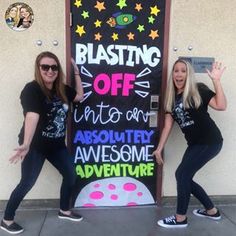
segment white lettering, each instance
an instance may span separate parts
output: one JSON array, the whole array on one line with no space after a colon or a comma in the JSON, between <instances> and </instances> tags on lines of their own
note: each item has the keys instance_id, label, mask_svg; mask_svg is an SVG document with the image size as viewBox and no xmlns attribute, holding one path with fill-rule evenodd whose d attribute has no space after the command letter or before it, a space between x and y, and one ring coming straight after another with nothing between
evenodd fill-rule
<instances>
[{"instance_id":1,"label":"white lettering","mask_svg":"<svg viewBox=\"0 0 236 236\"><path fill-rule=\"evenodd\" d=\"M159 48L153 46L149 48L145 44L141 47L129 45L110 45L105 48L101 43L96 47L91 43L86 44L88 45L77 43L76 46L76 64L81 65L86 64L84 63L91 64L99 64L104 61L109 65L117 65L115 64L130 66L134 67L134 64L140 64L141 62L145 65L149 65L150 67L154 67L158 65L160 61L161 53Z\"/></svg>"},{"instance_id":2,"label":"white lettering","mask_svg":"<svg viewBox=\"0 0 236 236\"><path fill-rule=\"evenodd\" d=\"M147 145L140 147L139 147L135 145L124 145L119 148L115 145L100 145L96 146L82 147L79 146L77 147L75 156L74 163L80 162L81 163L91 162L98 163L106 163L113 162L111 163L125 162L123 163L132 162L153 162L153 158L152 153L154 146L155 145Z\"/></svg>"}]
</instances>

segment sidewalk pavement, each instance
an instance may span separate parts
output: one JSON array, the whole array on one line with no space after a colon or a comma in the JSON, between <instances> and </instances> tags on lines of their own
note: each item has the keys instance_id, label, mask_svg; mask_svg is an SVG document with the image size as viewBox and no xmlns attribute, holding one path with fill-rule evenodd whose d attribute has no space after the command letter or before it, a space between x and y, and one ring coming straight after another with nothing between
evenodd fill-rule
<instances>
[{"instance_id":1,"label":"sidewalk pavement","mask_svg":"<svg viewBox=\"0 0 236 236\"><path fill-rule=\"evenodd\" d=\"M192 210L200 206L193 203L190 204L187 216L188 216L188 227L181 229L166 229L157 225L157 220L172 215L175 211L175 206L167 200L161 207L157 206L120 207L104 208L75 208L76 213L77 211L85 218L80 222L71 222L73 221L59 219L57 215L58 211L55 207L42 207L21 206L17 212L15 220L26 230L20 235L25 236L72 236L76 235L85 236L167 236L171 235L180 236L236 236L236 203L222 203L218 202L217 206L220 210L223 218L219 221L198 217L192 214ZM5 203L0 204L0 218L3 218L3 211ZM11 235L0 229L0 236L4 236Z\"/></svg>"}]
</instances>

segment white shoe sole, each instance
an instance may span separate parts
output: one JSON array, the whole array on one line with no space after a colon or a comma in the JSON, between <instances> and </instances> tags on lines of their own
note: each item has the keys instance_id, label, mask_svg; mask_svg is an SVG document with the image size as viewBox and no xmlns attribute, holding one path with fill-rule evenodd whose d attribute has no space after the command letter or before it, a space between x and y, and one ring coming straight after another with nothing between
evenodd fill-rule
<instances>
[{"instance_id":1,"label":"white shoe sole","mask_svg":"<svg viewBox=\"0 0 236 236\"><path fill-rule=\"evenodd\" d=\"M197 210L195 210L194 209L193 214L199 217L212 219L213 220L220 220L221 218L221 216L215 217L202 215L198 213L197 214Z\"/></svg>"},{"instance_id":2,"label":"white shoe sole","mask_svg":"<svg viewBox=\"0 0 236 236\"><path fill-rule=\"evenodd\" d=\"M75 219L67 217L62 216L58 216L59 219L63 219L68 220L75 222L79 222L83 220L83 217L79 218L80 219Z\"/></svg>"},{"instance_id":3,"label":"white shoe sole","mask_svg":"<svg viewBox=\"0 0 236 236\"><path fill-rule=\"evenodd\" d=\"M1 226L0 228L5 231L11 234L19 234L23 232L24 230L23 229L18 231L13 232L8 230L5 228Z\"/></svg>"},{"instance_id":4,"label":"white shoe sole","mask_svg":"<svg viewBox=\"0 0 236 236\"><path fill-rule=\"evenodd\" d=\"M163 220L159 220L157 223L159 226L167 228L184 228L188 226L188 224L178 225L169 225L164 223Z\"/></svg>"}]
</instances>

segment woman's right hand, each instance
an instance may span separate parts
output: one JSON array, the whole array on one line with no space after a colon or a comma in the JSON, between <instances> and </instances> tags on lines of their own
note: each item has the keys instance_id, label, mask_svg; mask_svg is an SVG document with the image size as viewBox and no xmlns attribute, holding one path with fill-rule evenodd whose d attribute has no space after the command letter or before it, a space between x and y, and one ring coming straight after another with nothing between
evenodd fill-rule
<instances>
[{"instance_id":1,"label":"woman's right hand","mask_svg":"<svg viewBox=\"0 0 236 236\"><path fill-rule=\"evenodd\" d=\"M154 156L155 156L157 164L159 165L163 165L164 163L161 152L161 150L157 149L151 154Z\"/></svg>"},{"instance_id":2,"label":"woman's right hand","mask_svg":"<svg viewBox=\"0 0 236 236\"><path fill-rule=\"evenodd\" d=\"M74 58L71 57L71 62L74 70L74 74L79 75L80 74L79 69L74 59Z\"/></svg>"},{"instance_id":3,"label":"woman's right hand","mask_svg":"<svg viewBox=\"0 0 236 236\"><path fill-rule=\"evenodd\" d=\"M25 144L23 144L18 147L13 150L17 152L9 159L10 163L16 164L19 160L20 161L22 162L27 154L29 150L29 146Z\"/></svg>"}]
</instances>

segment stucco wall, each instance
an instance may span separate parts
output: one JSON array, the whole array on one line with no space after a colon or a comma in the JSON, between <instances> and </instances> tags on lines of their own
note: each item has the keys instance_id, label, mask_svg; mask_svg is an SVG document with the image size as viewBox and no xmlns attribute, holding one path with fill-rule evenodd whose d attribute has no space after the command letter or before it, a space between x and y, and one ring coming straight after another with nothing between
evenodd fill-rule
<instances>
[{"instance_id":1,"label":"stucco wall","mask_svg":"<svg viewBox=\"0 0 236 236\"><path fill-rule=\"evenodd\" d=\"M224 138L224 145L221 153L198 173L195 179L204 186L209 194L214 195L236 195L236 185L235 170L236 164L235 151L236 137L235 139L236 126L235 111L236 85L235 76L236 66L235 62L236 50L236 29L235 24L236 16L234 13L236 6L236 2L232 0L211 0L207 1L203 0L172 0L170 30L169 53L169 71L171 70L171 66L176 59L180 56L213 57L217 60L223 62L227 67L223 77L222 82L228 101L228 106L227 111L222 112L218 112L210 110L211 115L221 130ZM178 127L175 127L173 132L166 147L164 173L163 194L167 196L176 195L175 180L174 173L181 159L183 151L185 150L186 145L181 132ZM197 78L207 84L212 88L212 83L206 74L197 74ZM173 48L179 49L175 52ZM192 46L192 50L187 49Z\"/></svg>"},{"instance_id":2,"label":"stucco wall","mask_svg":"<svg viewBox=\"0 0 236 236\"><path fill-rule=\"evenodd\" d=\"M235 73L236 69L235 59L236 49L236 29L235 25L236 17L233 11L236 7L236 2L232 0L197 0L172 0L170 28L169 55L169 71L174 61L179 56L208 56L224 62L227 67L222 82L228 101L228 109L224 112L209 111L221 129L225 140L224 146L220 155L207 166L202 169L196 177L208 190L209 194L216 195L236 195L236 175L235 171L236 161L234 155L236 124L234 104L236 93ZM20 176L20 165L11 165L8 160L17 144L17 135L22 124L22 113L19 101L19 94L25 83L33 78L33 66L36 55L43 50L50 50L57 54L65 67L65 1L57 0L48 1L44 0L30 0L26 2L33 9L35 18L32 27L23 32L13 32L5 23L4 18L5 12L9 5L15 2L5 0L0 2L0 92L1 96L0 103L1 110L0 115L0 158L1 162L0 169L0 200L9 198L10 193L17 183ZM175 127L166 147L163 186L163 195L168 196L176 195L174 173L186 145L179 128ZM37 183L27 197L29 199L58 198L61 178L54 169L46 162ZM198 74L198 78L211 86L211 81L203 74ZM60 43L57 47L52 44L54 39ZM42 46L37 46L36 40L42 40ZM188 50L188 46L193 46L192 51ZM178 50L174 51L175 46Z\"/></svg>"},{"instance_id":3,"label":"stucco wall","mask_svg":"<svg viewBox=\"0 0 236 236\"><path fill-rule=\"evenodd\" d=\"M0 115L0 145L1 149L0 158L1 162L0 169L0 199L8 199L11 192L19 180L20 174L20 164L15 165L11 165L8 160L13 153L13 149L17 146L17 136L22 125L23 117L19 98L20 92L25 84L29 81L33 79L34 65L35 58L41 51L48 50L54 52L61 60L62 64L65 69L65 1L57 0L48 1L46 0L33 0L25 1L32 9L34 13L34 22L30 28L21 32L16 32L12 30L6 25L4 17L6 9L13 3L18 1L0 1L0 92L1 96L0 103L1 110ZM36 184L32 190L27 196L28 199L34 198L38 199L43 198L58 198L61 178L54 168L49 164L45 163L43 170ZM36 41L42 40L42 46L37 46ZM54 39L59 42L58 46L53 45Z\"/></svg>"}]
</instances>

